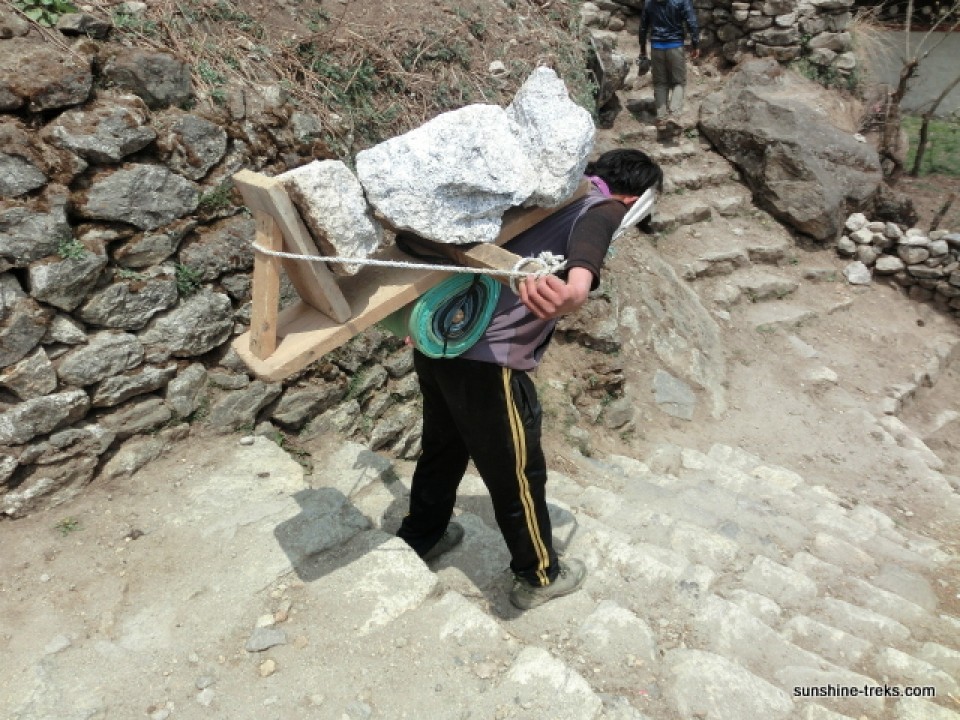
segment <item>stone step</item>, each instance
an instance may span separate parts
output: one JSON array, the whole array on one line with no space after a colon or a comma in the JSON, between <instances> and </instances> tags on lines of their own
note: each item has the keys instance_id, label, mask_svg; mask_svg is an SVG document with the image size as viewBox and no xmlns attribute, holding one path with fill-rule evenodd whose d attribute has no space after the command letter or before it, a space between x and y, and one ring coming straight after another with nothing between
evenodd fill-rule
<instances>
[{"instance_id":1,"label":"stone step","mask_svg":"<svg viewBox=\"0 0 960 720\"><path fill-rule=\"evenodd\" d=\"M665 675L665 696L674 711L682 718L727 718L731 720L753 720L757 718L776 720L794 717L795 705L789 694L721 654L694 649L677 649L669 652L664 659Z\"/></svg>"},{"instance_id":2,"label":"stone step","mask_svg":"<svg viewBox=\"0 0 960 720\"><path fill-rule=\"evenodd\" d=\"M931 562L938 548L898 532L892 519L869 506L843 507L832 493L806 483L801 476L730 446L714 445L705 454L682 448L661 448L645 462L621 456L600 459L575 456L577 477L551 472L550 507L558 551L584 559L591 571L583 591L522 614L509 606L509 560L480 478L469 473L461 484L457 520L468 530L463 544L428 568L392 535L369 529L322 553L326 560L312 566L311 604L322 606L351 593L361 594L349 604L353 633L384 638L419 614L426 614L437 596L457 597L495 625L509 642L488 665L477 659L494 712L517 698L518 677L531 678L534 687L515 708L519 718L536 711L565 716L546 699L551 683L563 681L595 717L615 706L632 718L640 712L628 691L611 705L610 690L620 688L680 698L684 690L670 684L670 666L658 664L660 652L676 652L682 642L788 694L793 686L814 683L875 683L896 666L904 677L923 670L934 675L945 689L960 653L938 642L945 628L930 611L936 607L936 595L914 592L925 607L895 592L912 585L910 571L880 573L880 563L865 552L882 539L892 548ZM326 489L346 495L377 528L399 520L409 480L360 446L343 445L332 457L333 487ZM845 708L841 703L795 704L791 711L806 717L829 717ZM665 606L685 609L696 620L690 628L650 609ZM877 702L864 700L856 708L871 717ZM340 626L348 621L334 610L329 621ZM891 590L869 582L874 575ZM723 597L710 593L721 586Z\"/></svg>"},{"instance_id":3,"label":"stone step","mask_svg":"<svg viewBox=\"0 0 960 720\"><path fill-rule=\"evenodd\" d=\"M664 236L659 239L657 246L659 253L678 269L706 255L743 250L748 252L752 262L787 263L800 256L795 241L789 232L766 213L754 207L748 191L739 184L726 184L699 190L665 195L655 209L666 218L683 213L690 204L709 207L711 211L710 224L681 228L677 223L669 229L662 229Z\"/></svg>"},{"instance_id":4,"label":"stone step","mask_svg":"<svg viewBox=\"0 0 960 720\"><path fill-rule=\"evenodd\" d=\"M736 304L756 303L774 300L781 300L796 292L800 285L800 281L792 277L777 274L751 267L738 271L734 268L728 278L716 282L712 295L713 305L728 310ZM711 270L716 266L711 262Z\"/></svg>"},{"instance_id":5,"label":"stone step","mask_svg":"<svg viewBox=\"0 0 960 720\"><path fill-rule=\"evenodd\" d=\"M667 166L665 173L663 192L662 198L678 195L685 197L688 192L716 186L724 186L728 196L739 200L738 210L745 206L747 202L744 193L733 188L727 189L738 177L734 168L727 161L720 162L713 156L695 163L689 161L678 166ZM727 214L731 214L732 206L726 204Z\"/></svg>"}]
</instances>

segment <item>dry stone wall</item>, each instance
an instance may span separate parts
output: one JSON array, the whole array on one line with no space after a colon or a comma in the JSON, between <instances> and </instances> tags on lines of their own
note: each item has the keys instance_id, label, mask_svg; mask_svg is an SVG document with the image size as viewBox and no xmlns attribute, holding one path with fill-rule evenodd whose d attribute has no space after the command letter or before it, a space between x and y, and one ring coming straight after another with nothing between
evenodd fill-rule
<instances>
[{"instance_id":1,"label":"dry stone wall","mask_svg":"<svg viewBox=\"0 0 960 720\"><path fill-rule=\"evenodd\" d=\"M248 322L254 226L231 188L230 179L239 168L251 168L273 175L326 154L319 142L320 120L296 111L277 86L232 87L218 102L196 98L188 65L169 53L127 47L104 40L110 27L91 30L90 22L61 22L63 47L40 38L30 24L4 10L0 15L0 516L20 516L36 508L68 499L99 471L111 477L133 472L195 426L224 430L356 433L373 446L403 455L415 452L418 434L415 404L406 403L416 392L412 369L396 338L373 330L285 385L255 381L228 346Z\"/></svg>"},{"instance_id":2,"label":"dry stone wall","mask_svg":"<svg viewBox=\"0 0 960 720\"><path fill-rule=\"evenodd\" d=\"M733 0L693 0L701 30L701 44L703 48L717 50L728 62L737 63L749 56L772 57L781 62L789 62L804 58L824 74L851 75L858 68L850 30L854 0L756 0L740 2ZM617 31L622 30L631 16L637 16L645 0L596 0L584 3L582 12L586 24L591 27Z\"/></svg>"},{"instance_id":3,"label":"dry stone wall","mask_svg":"<svg viewBox=\"0 0 960 720\"><path fill-rule=\"evenodd\" d=\"M215 100L195 96L189 67L172 54L111 43L109 27L94 26L95 17L60 21L63 46L43 40L30 25L0 10L0 517L16 517L72 497L95 476L119 477L136 471L195 428L306 437L335 431L400 457L413 457L419 450L421 428L411 354L399 339L375 327L283 383L267 383L252 377L229 343L249 325L254 226L231 185L232 174L247 167L275 177L331 156L319 140L321 120L297 111L279 86L232 86ZM522 128L536 123L538 106L525 111ZM555 147L554 136L544 133L546 148ZM577 181L583 164L568 174ZM284 301L296 299L287 285Z\"/></svg>"},{"instance_id":4,"label":"dry stone wall","mask_svg":"<svg viewBox=\"0 0 960 720\"><path fill-rule=\"evenodd\" d=\"M888 279L898 284L914 300L930 303L960 319L960 233L943 230L929 232L919 228L902 229L898 224L869 220L863 213L853 213L845 222L845 232L837 243L837 251L842 256L856 259L843 270L847 280L854 284L868 284L875 280Z\"/></svg>"}]
</instances>

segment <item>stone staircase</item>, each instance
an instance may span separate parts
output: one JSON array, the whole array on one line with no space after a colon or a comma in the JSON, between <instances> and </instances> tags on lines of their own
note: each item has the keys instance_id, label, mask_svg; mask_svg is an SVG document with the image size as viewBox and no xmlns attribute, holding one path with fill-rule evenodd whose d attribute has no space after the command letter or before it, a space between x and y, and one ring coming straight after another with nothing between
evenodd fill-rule
<instances>
[{"instance_id":1,"label":"stone staircase","mask_svg":"<svg viewBox=\"0 0 960 720\"><path fill-rule=\"evenodd\" d=\"M644 462L619 455L602 460L579 457L578 480L552 472L551 512L559 551L585 559L591 573L582 592L522 614L508 606L508 557L493 520L481 480L469 474L461 487L459 521L468 529L464 544L428 568L391 534L404 509L407 475L358 445L347 444L330 457L316 489L350 490L345 499L371 522L350 539L318 556L297 597L285 633L305 637L314 663L323 657L346 662L371 684L360 694L355 685L331 687L322 668L315 668L329 717L372 717L636 719L709 718L957 718L960 666L960 619L941 613L933 578L952 558L934 542L902 530L892 518L865 503L851 507L825 488L739 449L717 444L705 453L673 446L662 446ZM936 698L892 698L882 693L911 686L935 687ZM860 697L809 697L809 688L860 689ZM279 665L308 662L294 647L281 649L302 659L276 654ZM304 562L291 558L302 576Z\"/></svg>"},{"instance_id":2,"label":"stone staircase","mask_svg":"<svg viewBox=\"0 0 960 720\"><path fill-rule=\"evenodd\" d=\"M311 479L315 492L334 491L343 503L322 518L346 517L355 535L321 552L291 558L296 575L282 580L280 593L293 608L283 627L304 647L273 647L279 666L295 664L321 691L310 701L318 718L549 718L558 720L801 719L960 720L960 618L944 606L942 577L956 563L948 548L904 528L894 517L867 502L849 502L825 487L736 447L715 444L706 452L665 444L641 461L620 455L601 459L578 456L570 473L551 472L549 498L558 550L586 560L590 573L583 591L522 614L508 604L508 558L480 479L469 474L461 486L457 519L468 530L464 544L428 568L392 535L405 509L410 466L394 465L358 446L347 444L330 451L323 472ZM825 319L850 307L856 298L840 280L839 262L829 250L799 252L785 228L754 207L735 170L690 132L671 145L659 145L652 130L628 119L598 137L597 151L623 146L644 146L665 166L667 179L654 221L658 253L691 285L714 315L733 326L773 331ZM923 688L924 697L905 697L908 689ZM358 528L358 512L370 526Z\"/></svg>"},{"instance_id":3,"label":"stone staircase","mask_svg":"<svg viewBox=\"0 0 960 720\"><path fill-rule=\"evenodd\" d=\"M461 485L457 519L468 531L462 545L429 567L393 534L405 511L411 467L345 441L313 449L315 473L307 477L286 452L263 437L248 444L225 438L212 452L163 467L182 484L180 504L144 511L135 521L148 532L128 552L165 569L147 585L124 583L71 634L52 637L14 677L18 687L0 685L0 713L18 720L305 718L324 720L688 720L960 720L960 629L952 548L906 529L893 514L868 501L851 502L814 480L731 445L713 444L705 452L665 443L640 459L571 455L575 466L551 473L548 495L558 550L585 560L590 572L583 591L522 614L509 606L509 559L480 478L469 474ZM669 146L657 145L653 131L627 117L599 137L598 151L620 146L648 147L666 169L668 181L655 218L657 251L696 291L710 312L729 326L764 331L829 320L857 299L839 279L839 262L828 249L806 253L800 263L794 241L780 225L753 207L733 168L691 133ZM122 577L125 560L106 558L96 568L106 579ZM901 428L902 458L930 462ZM35 616L18 618L24 626L48 626L47 596ZM174 563L163 554L167 544L190 545L192 553ZM957 504L944 503L944 522L956 524ZM908 688L924 688L924 697L904 697ZM889 420L875 435L896 431Z\"/></svg>"},{"instance_id":4,"label":"stone staircase","mask_svg":"<svg viewBox=\"0 0 960 720\"><path fill-rule=\"evenodd\" d=\"M291 718L346 720L450 719L663 720L687 719L957 720L960 670L960 619L944 606L952 591L940 582L956 559L936 542L905 529L895 518L867 503L847 503L825 487L738 448L717 444L702 452L666 443L640 460L622 456L590 458L574 454L569 472L551 474L550 509L559 550L585 560L590 573L582 591L521 614L509 605L508 557L480 479L469 472L461 486L456 519L467 529L464 543L428 567L393 533L406 509L410 469L350 442L331 442L313 455L324 460L311 476L272 440L223 438L190 456L161 458L153 470L177 480L163 502L118 505L108 490L85 499L108 523L91 545L101 549L82 581L65 588L61 580L88 541L47 553L44 581L13 612L17 631L5 641L21 662L0 680L0 713L16 720ZM890 696L909 687L935 688L936 697ZM23 590L19 584L5 586L6 604Z\"/></svg>"}]
</instances>

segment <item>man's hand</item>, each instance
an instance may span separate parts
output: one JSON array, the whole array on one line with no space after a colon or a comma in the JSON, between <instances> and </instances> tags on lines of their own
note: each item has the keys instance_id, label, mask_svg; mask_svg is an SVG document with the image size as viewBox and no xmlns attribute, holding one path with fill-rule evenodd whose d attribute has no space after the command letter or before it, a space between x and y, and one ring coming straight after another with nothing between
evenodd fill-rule
<instances>
[{"instance_id":1,"label":"man's hand","mask_svg":"<svg viewBox=\"0 0 960 720\"><path fill-rule=\"evenodd\" d=\"M527 277L519 284L520 298L524 305L537 317L544 320L556 318L574 312L582 306L586 300L593 280L593 273L585 268L576 267L571 269L566 282L553 275L548 275L538 278L531 276Z\"/></svg>"}]
</instances>

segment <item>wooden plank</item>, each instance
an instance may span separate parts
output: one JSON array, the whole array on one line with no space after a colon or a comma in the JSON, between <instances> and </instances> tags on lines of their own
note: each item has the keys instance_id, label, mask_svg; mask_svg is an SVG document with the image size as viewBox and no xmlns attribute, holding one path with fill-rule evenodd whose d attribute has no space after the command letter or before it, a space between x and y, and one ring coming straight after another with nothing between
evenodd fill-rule
<instances>
[{"instance_id":1,"label":"wooden plank","mask_svg":"<svg viewBox=\"0 0 960 720\"><path fill-rule=\"evenodd\" d=\"M521 257L497 245L485 244L479 244L471 246L439 243L414 236L407 235L404 239L405 245L415 252L427 255L440 255L462 266L475 268L510 271L515 267ZM496 280L509 287L509 276L493 276Z\"/></svg>"},{"instance_id":2,"label":"wooden plank","mask_svg":"<svg viewBox=\"0 0 960 720\"><path fill-rule=\"evenodd\" d=\"M233 343L234 348L253 373L264 380L279 381L306 367L397 310L415 300L432 287L453 274L446 271L370 267L353 276L340 279L340 289L349 301L351 318L339 324L302 301L280 312L278 322L279 343L269 358L259 358L250 351L250 332L238 336ZM495 244L479 244L471 247L447 245L462 264L475 267L513 268L518 256L496 246L504 243L586 193L588 185L584 183L566 203L554 208L533 208L511 211ZM393 246L375 255L378 259L413 261L411 257Z\"/></svg>"},{"instance_id":3,"label":"wooden plank","mask_svg":"<svg viewBox=\"0 0 960 720\"><path fill-rule=\"evenodd\" d=\"M279 381L302 369L402 307L408 304L452 274L447 271L368 267L356 275L341 279L341 286L350 303L352 318L344 323L337 323L301 301L281 312L278 319L280 340L273 354L267 358L258 358L250 349L250 333L244 333L234 340L233 347L251 370L260 378L271 381ZM392 246L376 256L382 259L411 261L409 257Z\"/></svg>"},{"instance_id":4,"label":"wooden plank","mask_svg":"<svg viewBox=\"0 0 960 720\"><path fill-rule=\"evenodd\" d=\"M282 185L276 180L248 170L242 170L233 176L234 184L240 191L246 205L255 214L259 212L272 216L282 232L284 242L283 251L314 256L321 255L300 216ZM344 322L350 318L350 306L338 285L334 276L323 263L284 259L282 265L301 298L304 302L327 315L337 322Z\"/></svg>"},{"instance_id":5,"label":"wooden plank","mask_svg":"<svg viewBox=\"0 0 960 720\"><path fill-rule=\"evenodd\" d=\"M250 352L259 359L265 359L273 353L277 345L278 321L280 292L280 258L265 255L259 252L255 254L253 277L253 290L250 329ZM267 250L281 250L283 246L283 237L279 227L272 216L257 210L254 214L256 225L256 243Z\"/></svg>"}]
</instances>

